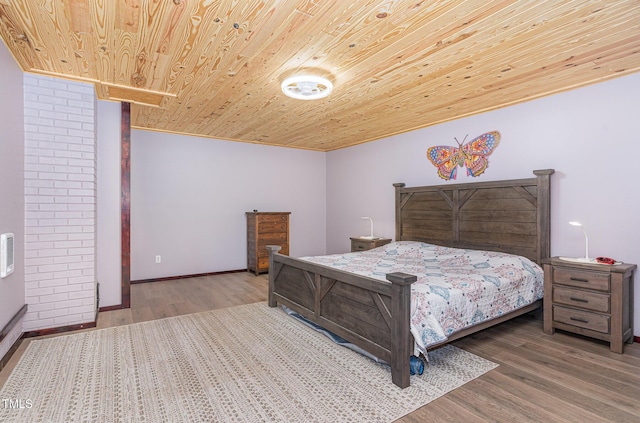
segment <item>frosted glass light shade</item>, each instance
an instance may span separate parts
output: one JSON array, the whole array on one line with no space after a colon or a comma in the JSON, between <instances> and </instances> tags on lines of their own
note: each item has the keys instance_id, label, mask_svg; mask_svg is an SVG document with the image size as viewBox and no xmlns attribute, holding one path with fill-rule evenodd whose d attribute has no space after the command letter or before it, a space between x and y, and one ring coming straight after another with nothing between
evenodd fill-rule
<instances>
[{"instance_id":1,"label":"frosted glass light shade","mask_svg":"<svg viewBox=\"0 0 640 423\"><path fill-rule=\"evenodd\" d=\"M333 86L331 82L327 79L322 77L311 75L297 75L284 80L281 85L282 92L289 97L302 100L309 100L320 99L328 96L332 92Z\"/></svg>"}]
</instances>

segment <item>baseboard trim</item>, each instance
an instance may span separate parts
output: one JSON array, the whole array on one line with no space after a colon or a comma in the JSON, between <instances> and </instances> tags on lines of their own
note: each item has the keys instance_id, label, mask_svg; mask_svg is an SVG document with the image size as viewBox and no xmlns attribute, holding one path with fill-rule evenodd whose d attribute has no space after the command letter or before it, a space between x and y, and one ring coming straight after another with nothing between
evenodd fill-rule
<instances>
[{"instance_id":1,"label":"baseboard trim","mask_svg":"<svg viewBox=\"0 0 640 423\"><path fill-rule=\"evenodd\" d=\"M99 308L99 312L110 311L124 309L128 308L130 307L126 307L121 304L117 304L119 305L106 306L102 307Z\"/></svg>"},{"instance_id":2,"label":"baseboard trim","mask_svg":"<svg viewBox=\"0 0 640 423\"><path fill-rule=\"evenodd\" d=\"M28 308L28 304L24 304L20 309L5 326L0 332L0 342L2 342L11 332L26 313ZM18 337L18 338L2 357L0 357L0 371L4 368L19 346L21 342L22 337Z\"/></svg>"},{"instance_id":3,"label":"baseboard trim","mask_svg":"<svg viewBox=\"0 0 640 423\"><path fill-rule=\"evenodd\" d=\"M48 328L25 332L23 335L23 338L28 338L49 335L62 333L80 330L90 328L96 328L96 321L72 325L70 325L52 328Z\"/></svg>"},{"instance_id":4,"label":"baseboard trim","mask_svg":"<svg viewBox=\"0 0 640 423\"><path fill-rule=\"evenodd\" d=\"M198 274L183 275L167 277L138 280L131 280L130 284L135 284L156 282L174 280L191 278L198 277L218 275L234 273L246 272L248 269L240 269L238 270L234 270L215 272L202 273Z\"/></svg>"},{"instance_id":5,"label":"baseboard trim","mask_svg":"<svg viewBox=\"0 0 640 423\"><path fill-rule=\"evenodd\" d=\"M6 366L13 355L16 352L22 341L22 337L19 337L16 341L7 352L0 360L0 372Z\"/></svg>"},{"instance_id":6,"label":"baseboard trim","mask_svg":"<svg viewBox=\"0 0 640 423\"><path fill-rule=\"evenodd\" d=\"M28 306L26 303L20 309L0 332L0 342L2 342L6 336L7 336L22 317L26 314Z\"/></svg>"}]
</instances>

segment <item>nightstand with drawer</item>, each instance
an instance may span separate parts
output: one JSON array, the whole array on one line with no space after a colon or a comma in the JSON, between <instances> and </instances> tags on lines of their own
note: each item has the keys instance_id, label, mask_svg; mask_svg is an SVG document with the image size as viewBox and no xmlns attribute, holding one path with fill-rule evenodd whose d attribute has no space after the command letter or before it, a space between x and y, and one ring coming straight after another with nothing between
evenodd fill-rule
<instances>
[{"instance_id":1,"label":"nightstand with drawer","mask_svg":"<svg viewBox=\"0 0 640 423\"><path fill-rule=\"evenodd\" d=\"M613 265L567 261L556 257L543 260L544 272L544 332L552 335L556 329L567 331L609 342L611 351L622 353L624 342L633 342L633 272L638 266L626 263Z\"/></svg>"},{"instance_id":2,"label":"nightstand with drawer","mask_svg":"<svg viewBox=\"0 0 640 423\"><path fill-rule=\"evenodd\" d=\"M351 242L351 252L364 251L368 250L385 245L391 242L393 240L386 238L379 238L371 239L355 237L350 238Z\"/></svg>"}]
</instances>

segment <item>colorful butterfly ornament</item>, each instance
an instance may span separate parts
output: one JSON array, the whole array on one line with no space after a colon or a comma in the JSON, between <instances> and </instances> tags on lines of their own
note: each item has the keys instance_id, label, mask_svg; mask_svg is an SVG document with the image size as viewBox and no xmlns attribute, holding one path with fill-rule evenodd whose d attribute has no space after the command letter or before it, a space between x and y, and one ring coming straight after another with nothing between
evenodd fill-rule
<instances>
[{"instance_id":1,"label":"colorful butterfly ornament","mask_svg":"<svg viewBox=\"0 0 640 423\"><path fill-rule=\"evenodd\" d=\"M479 136L465 144L466 136L461 144L455 137L458 147L448 146L438 146L430 147L427 151L427 157L438 170L438 175L443 179L447 180L456 179L457 173L457 166L462 167L466 166L468 176L476 177L483 173L489 165L487 157L492 153L499 144L501 134L497 131L492 131Z\"/></svg>"}]
</instances>

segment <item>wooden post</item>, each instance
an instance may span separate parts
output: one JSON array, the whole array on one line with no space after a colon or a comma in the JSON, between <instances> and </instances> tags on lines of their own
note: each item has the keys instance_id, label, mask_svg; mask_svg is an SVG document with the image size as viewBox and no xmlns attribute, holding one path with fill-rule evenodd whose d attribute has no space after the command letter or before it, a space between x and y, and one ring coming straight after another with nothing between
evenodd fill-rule
<instances>
[{"instance_id":1,"label":"wooden post","mask_svg":"<svg viewBox=\"0 0 640 423\"><path fill-rule=\"evenodd\" d=\"M553 309L552 305L553 301L552 297L553 289L553 266L550 261L548 262L543 262L544 276L544 297L543 320L543 331L548 334L552 334L556 331L553 326Z\"/></svg>"},{"instance_id":2,"label":"wooden post","mask_svg":"<svg viewBox=\"0 0 640 423\"><path fill-rule=\"evenodd\" d=\"M549 258L550 254L550 176L555 172L554 169L544 169L533 171L537 178L537 225L538 229L537 231L539 238L537 241L536 263L540 263L542 259Z\"/></svg>"},{"instance_id":3,"label":"wooden post","mask_svg":"<svg viewBox=\"0 0 640 423\"><path fill-rule=\"evenodd\" d=\"M268 303L269 307L277 307L277 302L274 295L275 283L275 277L277 273L274 264L274 254L281 250L281 246L277 245L267 245L266 247L269 252L269 282Z\"/></svg>"},{"instance_id":4,"label":"wooden post","mask_svg":"<svg viewBox=\"0 0 640 423\"><path fill-rule=\"evenodd\" d=\"M391 315L391 360L392 382L401 388L407 388L410 384L410 359L412 347L412 339L410 330L411 284L417 280L416 276L403 273L390 273L385 276L392 284Z\"/></svg>"},{"instance_id":5,"label":"wooden post","mask_svg":"<svg viewBox=\"0 0 640 423\"><path fill-rule=\"evenodd\" d=\"M130 113L130 103L122 101L121 106L121 308L130 308L130 216L131 212L130 207L130 156L131 136Z\"/></svg>"},{"instance_id":6,"label":"wooden post","mask_svg":"<svg viewBox=\"0 0 640 423\"><path fill-rule=\"evenodd\" d=\"M396 207L395 214L396 218L395 241L401 241L401 235L402 231L401 224L401 190L405 187L405 183L394 183L393 185L395 188L395 203Z\"/></svg>"}]
</instances>

